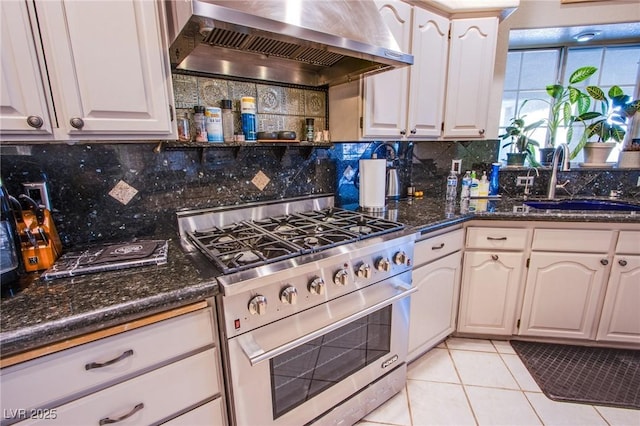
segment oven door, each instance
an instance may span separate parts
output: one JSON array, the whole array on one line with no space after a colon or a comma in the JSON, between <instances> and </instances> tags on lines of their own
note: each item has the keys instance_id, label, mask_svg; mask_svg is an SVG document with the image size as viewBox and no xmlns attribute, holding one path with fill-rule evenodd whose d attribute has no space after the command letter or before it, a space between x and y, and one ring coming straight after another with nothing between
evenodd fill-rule
<instances>
[{"instance_id":1,"label":"oven door","mask_svg":"<svg viewBox=\"0 0 640 426\"><path fill-rule=\"evenodd\" d=\"M402 374L395 374L394 379L403 385L406 378L406 360L408 340L409 295L417 289L411 287L411 273L407 272L370 286L233 338L229 340L229 363L233 412L236 425L300 425L310 422L338 405L382 377L398 369L402 369Z\"/></svg>"}]
</instances>

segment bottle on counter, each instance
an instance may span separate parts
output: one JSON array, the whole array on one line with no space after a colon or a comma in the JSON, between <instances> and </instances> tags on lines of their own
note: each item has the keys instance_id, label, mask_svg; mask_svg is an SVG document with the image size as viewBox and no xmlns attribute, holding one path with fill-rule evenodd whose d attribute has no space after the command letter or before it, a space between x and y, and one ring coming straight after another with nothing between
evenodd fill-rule
<instances>
[{"instance_id":1,"label":"bottle on counter","mask_svg":"<svg viewBox=\"0 0 640 426\"><path fill-rule=\"evenodd\" d=\"M461 190L460 199L461 201L466 200L468 201L470 197L470 189L472 182L471 173L470 171L466 171L462 179L461 186Z\"/></svg>"},{"instance_id":2,"label":"bottle on counter","mask_svg":"<svg viewBox=\"0 0 640 426\"><path fill-rule=\"evenodd\" d=\"M489 191L489 195L498 195L499 191L499 172L501 164L499 163L492 163L492 169L490 178Z\"/></svg>"},{"instance_id":3,"label":"bottle on counter","mask_svg":"<svg viewBox=\"0 0 640 426\"><path fill-rule=\"evenodd\" d=\"M489 182L485 171L482 176L478 185L478 196L483 197L487 197L489 193Z\"/></svg>"},{"instance_id":4,"label":"bottle on counter","mask_svg":"<svg viewBox=\"0 0 640 426\"><path fill-rule=\"evenodd\" d=\"M205 116L205 106L194 106L194 123L195 141L200 142L207 142L207 136Z\"/></svg>"},{"instance_id":5,"label":"bottle on counter","mask_svg":"<svg viewBox=\"0 0 640 426\"><path fill-rule=\"evenodd\" d=\"M471 171L471 178L470 193L470 197L478 197L479 195L479 181L476 176L476 172L475 171Z\"/></svg>"},{"instance_id":6,"label":"bottle on counter","mask_svg":"<svg viewBox=\"0 0 640 426\"><path fill-rule=\"evenodd\" d=\"M207 140L210 142L223 142L222 113L221 108L217 107L207 107L205 111L205 116L207 136Z\"/></svg>"},{"instance_id":7,"label":"bottle on counter","mask_svg":"<svg viewBox=\"0 0 640 426\"><path fill-rule=\"evenodd\" d=\"M306 136L306 140L309 142L314 142L314 119L312 118L306 118L306 126L305 130Z\"/></svg>"},{"instance_id":8,"label":"bottle on counter","mask_svg":"<svg viewBox=\"0 0 640 426\"><path fill-rule=\"evenodd\" d=\"M222 119L223 135L224 142L234 142L234 120L232 108L232 101L228 99L221 100Z\"/></svg>"},{"instance_id":9,"label":"bottle on counter","mask_svg":"<svg viewBox=\"0 0 640 426\"><path fill-rule=\"evenodd\" d=\"M456 200L457 196L457 185L458 181L456 172L452 169L449 174L447 178L446 189L446 200L451 201Z\"/></svg>"}]
</instances>

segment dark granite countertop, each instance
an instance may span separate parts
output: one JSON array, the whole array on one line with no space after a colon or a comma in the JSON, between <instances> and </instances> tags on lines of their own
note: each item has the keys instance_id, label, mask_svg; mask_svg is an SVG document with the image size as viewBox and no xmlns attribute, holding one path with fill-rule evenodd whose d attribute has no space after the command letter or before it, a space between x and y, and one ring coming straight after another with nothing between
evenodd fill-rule
<instances>
[{"instance_id":1,"label":"dark granite countertop","mask_svg":"<svg viewBox=\"0 0 640 426\"><path fill-rule=\"evenodd\" d=\"M156 313L200 301L217 294L218 286L215 280L202 278L197 269L180 247L178 240L169 240L168 264L139 267L110 272L104 272L42 282L36 272L23 276L19 284L22 289L13 296L3 297L0 303L0 350L3 357L64 339L116 325Z\"/></svg>"},{"instance_id":2,"label":"dark granite countertop","mask_svg":"<svg viewBox=\"0 0 640 426\"><path fill-rule=\"evenodd\" d=\"M148 266L118 271L93 274L44 282L39 280L37 273L24 276L20 285L24 288L14 296L3 298L0 302L0 349L3 357L64 339L129 321L162 311L199 301L217 294L218 288L214 279L203 278L196 266L182 250L174 238L169 243L168 264L159 266ZM386 214L388 218L398 221L424 234L473 219L499 220L640 223L640 214L619 212L553 211L532 209L527 212L514 212L514 207L522 206L522 199L478 200L476 208L482 210L486 201L487 211L470 213L460 209L460 205L457 201L452 211L446 211L444 200L437 198L414 198L390 204Z\"/></svg>"}]
</instances>

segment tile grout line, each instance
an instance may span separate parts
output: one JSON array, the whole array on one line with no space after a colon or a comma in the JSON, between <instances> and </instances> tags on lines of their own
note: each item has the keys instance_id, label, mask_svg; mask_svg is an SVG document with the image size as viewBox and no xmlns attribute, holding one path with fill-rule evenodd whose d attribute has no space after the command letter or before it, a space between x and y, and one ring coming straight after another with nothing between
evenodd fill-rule
<instances>
[{"instance_id":1,"label":"tile grout line","mask_svg":"<svg viewBox=\"0 0 640 426\"><path fill-rule=\"evenodd\" d=\"M445 339L445 345L447 348L447 353L450 359L461 386L463 392L468 406L470 410L476 425L480 425L478 419L471 403L461 376L456 365L454 360L452 356L451 350Z\"/></svg>"}]
</instances>

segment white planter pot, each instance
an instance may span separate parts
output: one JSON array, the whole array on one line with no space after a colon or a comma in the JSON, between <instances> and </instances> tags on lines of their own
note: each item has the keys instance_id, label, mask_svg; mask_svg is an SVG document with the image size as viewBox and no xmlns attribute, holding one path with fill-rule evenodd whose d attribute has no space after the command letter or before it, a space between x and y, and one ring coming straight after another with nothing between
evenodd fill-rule
<instances>
[{"instance_id":1,"label":"white planter pot","mask_svg":"<svg viewBox=\"0 0 640 426\"><path fill-rule=\"evenodd\" d=\"M640 169L640 151L622 151L619 156L617 168L621 168Z\"/></svg>"},{"instance_id":2,"label":"white planter pot","mask_svg":"<svg viewBox=\"0 0 640 426\"><path fill-rule=\"evenodd\" d=\"M584 163L592 165L606 165L607 159L612 149L616 146L616 142L587 142L583 148L584 156Z\"/></svg>"}]
</instances>

